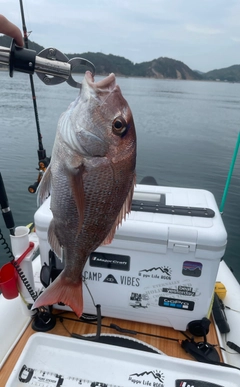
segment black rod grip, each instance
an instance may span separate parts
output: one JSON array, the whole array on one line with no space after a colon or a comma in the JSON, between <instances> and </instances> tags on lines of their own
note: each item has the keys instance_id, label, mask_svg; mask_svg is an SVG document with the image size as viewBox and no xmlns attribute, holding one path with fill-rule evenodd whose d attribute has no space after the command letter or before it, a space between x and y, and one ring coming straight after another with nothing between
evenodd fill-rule
<instances>
[{"instance_id":1,"label":"black rod grip","mask_svg":"<svg viewBox=\"0 0 240 387\"><path fill-rule=\"evenodd\" d=\"M15 225L14 222L11 210L9 206L8 200L4 184L1 173L0 174L0 204L4 220L7 228L11 230L13 230Z\"/></svg>"},{"instance_id":2,"label":"black rod grip","mask_svg":"<svg viewBox=\"0 0 240 387\"><path fill-rule=\"evenodd\" d=\"M0 174L0 205L2 209L7 209L9 207L8 200L4 184L1 173Z\"/></svg>"},{"instance_id":3,"label":"black rod grip","mask_svg":"<svg viewBox=\"0 0 240 387\"><path fill-rule=\"evenodd\" d=\"M6 226L9 230L13 230L15 225L12 213L10 209L9 210L8 212L2 212L4 220ZM13 235L15 233L13 232L9 232Z\"/></svg>"}]
</instances>

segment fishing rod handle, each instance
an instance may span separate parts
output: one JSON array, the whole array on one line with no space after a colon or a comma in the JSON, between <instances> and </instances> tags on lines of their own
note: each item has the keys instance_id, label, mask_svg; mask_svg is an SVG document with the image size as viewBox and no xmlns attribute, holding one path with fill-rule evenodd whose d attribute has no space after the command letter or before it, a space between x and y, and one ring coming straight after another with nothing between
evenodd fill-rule
<instances>
[{"instance_id":1,"label":"fishing rod handle","mask_svg":"<svg viewBox=\"0 0 240 387\"><path fill-rule=\"evenodd\" d=\"M11 234L12 233L14 232L13 230L15 226L15 225L12 213L10 208L9 205L8 199L5 188L1 173L0 174L0 206L6 227L10 230L12 230Z\"/></svg>"},{"instance_id":2,"label":"fishing rod handle","mask_svg":"<svg viewBox=\"0 0 240 387\"><path fill-rule=\"evenodd\" d=\"M4 184L2 177L2 175L0 171L0 207L3 209L10 207L9 206L8 200Z\"/></svg>"}]
</instances>

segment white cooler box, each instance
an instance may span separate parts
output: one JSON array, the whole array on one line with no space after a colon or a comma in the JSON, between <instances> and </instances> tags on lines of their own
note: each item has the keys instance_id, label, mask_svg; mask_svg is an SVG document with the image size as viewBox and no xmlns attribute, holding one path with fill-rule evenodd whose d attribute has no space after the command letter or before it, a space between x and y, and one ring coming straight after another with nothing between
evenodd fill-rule
<instances>
[{"instance_id":1,"label":"white cooler box","mask_svg":"<svg viewBox=\"0 0 240 387\"><path fill-rule=\"evenodd\" d=\"M134 194L132 212L117 231L111 244L107 246L100 246L89 258L83 270L83 275L94 298L95 304L101 304L102 315L172 327L179 330L185 330L189 322L208 316L211 304L214 287L220 261L224 254L227 241L227 234L224 226L214 197L210 192L203 190L167 187L142 185L137 185ZM48 254L50 247L47 241L47 231L52 214L49 208L49 198L38 210L35 215L35 225L40 244L41 261L48 263ZM96 310L84 284L84 313L95 314Z\"/></svg>"}]
</instances>

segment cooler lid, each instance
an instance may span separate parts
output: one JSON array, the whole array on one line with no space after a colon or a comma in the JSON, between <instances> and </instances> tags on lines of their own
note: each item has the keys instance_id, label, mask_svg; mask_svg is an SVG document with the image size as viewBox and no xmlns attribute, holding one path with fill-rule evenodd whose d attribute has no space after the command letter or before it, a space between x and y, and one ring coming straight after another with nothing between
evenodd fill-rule
<instances>
[{"instance_id":1,"label":"cooler lid","mask_svg":"<svg viewBox=\"0 0 240 387\"><path fill-rule=\"evenodd\" d=\"M167 242L171 245L171 241L180 242L187 242L200 248L208 246L212 248L217 247L225 247L227 239L227 234L218 208L214 197L212 193L208 191L195 189L159 186L137 185L134 192L132 211L127 218L127 221L122 223L116 234L116 238L128 237L145 238L161 240Z\"/></svg>"}]
</instances>

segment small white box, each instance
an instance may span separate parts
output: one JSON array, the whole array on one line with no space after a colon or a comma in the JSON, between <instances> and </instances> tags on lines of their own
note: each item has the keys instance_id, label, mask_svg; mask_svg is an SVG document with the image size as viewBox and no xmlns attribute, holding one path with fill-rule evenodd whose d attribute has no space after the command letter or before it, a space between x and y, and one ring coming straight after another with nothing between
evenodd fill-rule
<instances>
[{"instance_id":1,"label":"small white box","mask_svg":"<svg viewBox=\"0 0 240 387\"><path fill-rule=\"evenodd\" d=\"M101 304L102 315L173 327L174 329L185 330L189 322L207 316L211 305L213 291L220 261L224 254L227 241L227 234L224 226L214 197L210 192L203 190L168 187L137 185L134 193L133 210L127 219L117 231L111 244L107 246L101 246L91 254L83 270L83 275L94 298L95 304ZM47 242L47 229L52 216L49 207L49 198L35 214L35 220L36 232L40 241L40 250L42 262L48 262L48 256L49 246ZM95 307L84 285L84 313L95 313Z\"/></svg>"}]
</instances>

